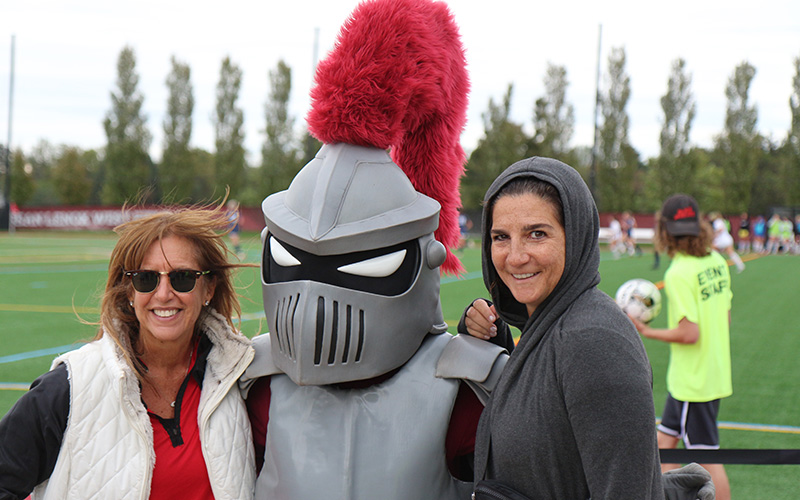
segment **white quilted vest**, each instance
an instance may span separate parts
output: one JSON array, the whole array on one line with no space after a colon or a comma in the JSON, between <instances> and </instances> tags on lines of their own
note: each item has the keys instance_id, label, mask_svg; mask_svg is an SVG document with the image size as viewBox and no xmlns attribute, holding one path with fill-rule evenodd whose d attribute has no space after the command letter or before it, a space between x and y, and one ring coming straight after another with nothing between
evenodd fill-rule
<instances>
[{"instance_id":1,"label":"white quilted vest","mask_svg":"<svg viewBox=\"0 0 800 500\"><path fill-rule=\"evenodd\" d=\"M148 499L155 458L151 423L140 398L139 384L131 368L122 361L121 352L107 334L101 339L59 357L52 364L66 363L71 386L69 419L55 468L49 479L36 487L33 496L34 500L135 499ZM246 408L238 390L230 390L254 356L248 338L233 333L220 315L212 311L204 322L203 329L214 345L209 354L198 413L202 448L215 499L252 499L255 479L254 458L251 432Z\"/></svg>"}]
</instances>

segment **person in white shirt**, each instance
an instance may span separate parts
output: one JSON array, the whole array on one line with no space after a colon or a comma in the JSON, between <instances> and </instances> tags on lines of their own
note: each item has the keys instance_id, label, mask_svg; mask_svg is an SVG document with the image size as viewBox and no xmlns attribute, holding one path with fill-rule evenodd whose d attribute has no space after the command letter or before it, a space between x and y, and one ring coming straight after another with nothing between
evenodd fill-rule
<instances>
[{"instance_id":1,"label":"person in white shirt","mask_svg":"<svg viewBox=\"0 0 800 500\"><path fill-rule=\"evenodd\" d=\"M609 243L609 247L615 259L618 259L621 255L625 253L626 249L621 225L619 221L616 217L612 216L612 220L609 224L610 234Z\"/></svg>"},{"instance_id":2,"label":"person in white shirt","mask_svg":"<svg viewBox=\"0 0 800 500\"><path fill-rule=\"evenodd\" d=\"M727 255L729 259L733 261L737 268L737 272L741 272L746 268L740 256L734 251L734 241L729 231L726 223L719 212L712 212L709 217L712 222L712 226L714 231L714 236L712 244L713 249L722 254Z\"/></svg>"}]
</instances>

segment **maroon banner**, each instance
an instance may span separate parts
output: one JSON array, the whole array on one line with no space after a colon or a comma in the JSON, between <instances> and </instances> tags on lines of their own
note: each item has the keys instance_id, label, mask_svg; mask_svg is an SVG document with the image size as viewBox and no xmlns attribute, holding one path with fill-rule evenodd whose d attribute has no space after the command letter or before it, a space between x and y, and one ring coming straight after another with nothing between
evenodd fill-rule
<instances>
[{"instance_id":1,"label":"maroon banner","mask_svg":"<svg viewBox=\"0 0 800 500\"><path fill-rule=\"evenodd\" d=\"M87 230L110 229L126 221L159 212L164 209L152 208L140 208L123 211L120 207L36 207L14 210L11 214L11 225L17 229L52 229L75 230Z\"/></svg>"},{"instance_id":2,"label":"maroon banner","mask_svg":"<svg viewBox=\"0 0 800 500\"><path fill-rule=\"evenodd\" d=\"M46 229L69 230L98 230L111 229L123 222L170 209L158 206L130 208L123 212L122 207L73 207L61 206L59 207L36 207L17 209L12 209L10 216L11 225L16 229ZM259 231L264 227L263 216L260 209L252 209L243 207L240 211L240 227L247 231Z\"/></svg>"}]
</instances>

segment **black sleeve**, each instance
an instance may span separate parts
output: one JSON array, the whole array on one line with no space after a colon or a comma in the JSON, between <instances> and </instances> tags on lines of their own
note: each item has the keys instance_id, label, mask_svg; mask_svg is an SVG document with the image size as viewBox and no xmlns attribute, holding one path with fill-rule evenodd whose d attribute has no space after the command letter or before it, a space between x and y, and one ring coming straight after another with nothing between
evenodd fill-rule
<instances>
[{"instance_id":1,"label":"black sleeve","mask_svg":"<svg viewBox=\"0 0 800 500\"><path fill-rule=\"evenodd\" d=\"M62 364L52 370L42 375L33 382L29 391L22 396L0 422L0 500L21 500L27 497L36 485L49 478L54 468L59 452L69 413L70 395L70 387L66 365Z\"/></svg>"},{"instance_id":2,"label":"black sleeve","mask_svg":"<svg viewBox=\"0 0 800 500\"><path fill-rule=\"evenodd\" d=\"M514 351L515 343L510 328L504 320L498 318L495 322L497 329L497 335L487 341L504 348L510 353ZM466 307L457 326L457 332L460 334L469 335L465 323L467 311L472 307L472 302L470 305ZM484 300L491 306L492 302L486 299L474 299L477 300Z\"/></svg>"}]
</instances>

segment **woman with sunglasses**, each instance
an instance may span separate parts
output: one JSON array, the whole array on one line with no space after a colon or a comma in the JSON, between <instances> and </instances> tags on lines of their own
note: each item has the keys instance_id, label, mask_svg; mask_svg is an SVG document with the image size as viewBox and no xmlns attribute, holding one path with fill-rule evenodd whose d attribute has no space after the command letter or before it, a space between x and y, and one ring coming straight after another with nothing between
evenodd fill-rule
<instances>
[{"instance_id":1,"label":"woman with sunglasses","mask_svg":"<svg viewBox=\"0 0 800 500\"><path fill-rule=\"evenodd\" d=\"M229 263L222 235L229 223L224 205L160 213L125 223L114 229L120 236L111 256L108 278L101 302L100 330L93 341L54 360L51 371L39 377L0 423L0 498L25 498L32 490L35 498L144 498L241 499L252 498L255 472L250 427L245 406L235 383L254 356L250 341L233 327L232 316L242 314L231 277L232 269L244 265Z\"/></svg>"}]
</instances>

